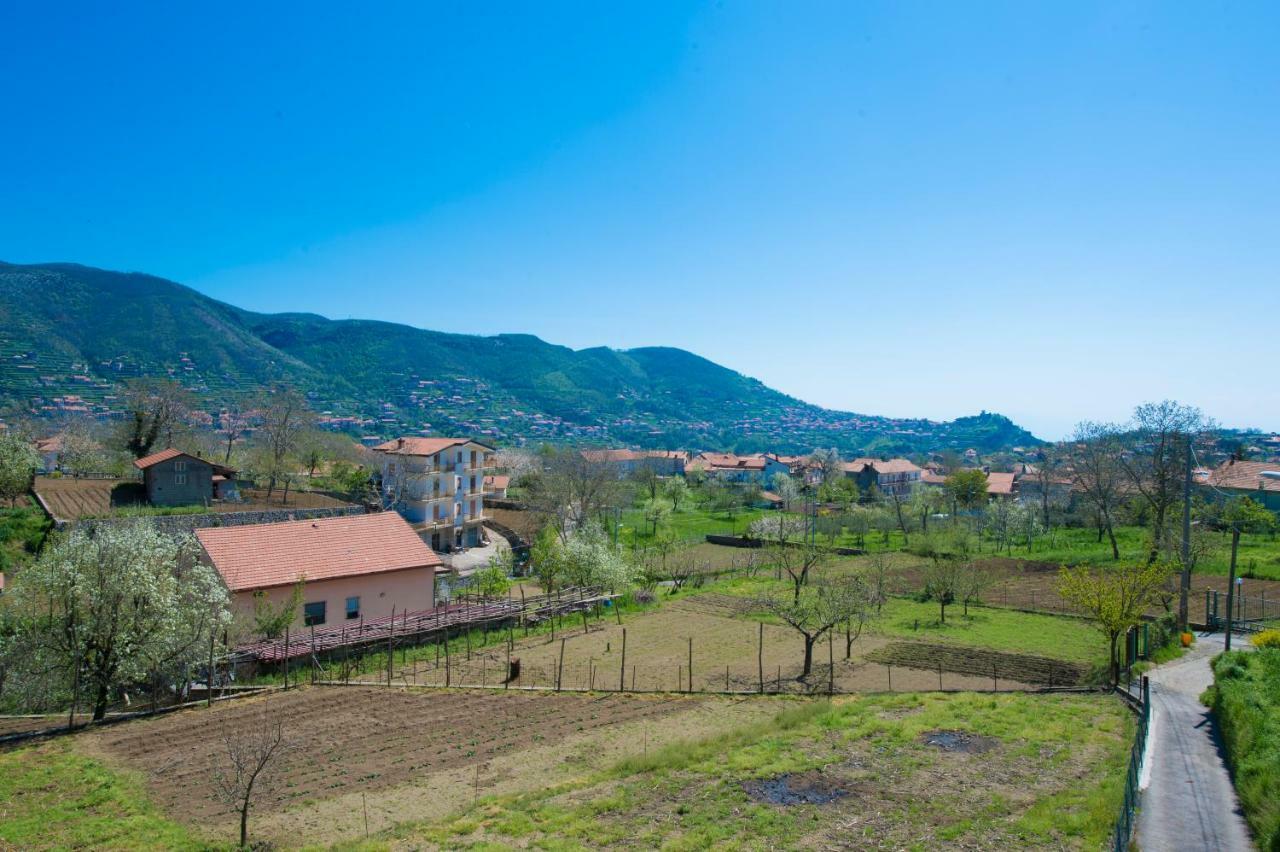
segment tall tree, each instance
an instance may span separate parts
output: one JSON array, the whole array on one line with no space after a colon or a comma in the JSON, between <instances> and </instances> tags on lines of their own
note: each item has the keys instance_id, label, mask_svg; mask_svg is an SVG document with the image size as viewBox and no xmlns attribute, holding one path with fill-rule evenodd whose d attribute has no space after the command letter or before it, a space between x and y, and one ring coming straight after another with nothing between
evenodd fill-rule
<instances>
[{"instance_id":1,"label":"tall tree","mask_svg":"<svg viewBox=\"0 0 1280 852\"><path fill-rule=\"evenodd\" d=\"M1111 424L1085 421L1076 425L1069 446L1069 465L1073 485L1094 512L1098 524L1099 536L1105 533L1110 541L1113 560L1120 560L1120 554L1114 529L1116 512L1123 502L1125 494L1125 480L1120 458L1123 449L1119 430Z\"/></svg>"},{"instance_id":2,"label":"tall tree","mask_svg":"<svg viewBox=\"0 0 1280 852\"><path fill-rule=\"evenodd\" d=\"M1171 539L1166 533L1166 524L1172 520L1184 490L1186 460L1189 444L1209 426L1208 421L1199 409L1168 400L1144 404L1136 407L1126 439L1126 452L1120 453L1118 460L1132 487L1148 505L1151 521L1151 536L1147 561L1152 564L1161 557L1161 545Z\"/></svg>"},{"instance_id":3,"label":"tall tree","mask_svg":"<svg viewBox=\"0 0 1280 852\"><path fill-rule=\"evenodd\" d=\"M817 471L821 483L830 483L844 478L843 462L838 451L833 448L815 450L808 459L808 465L811 470Z\"/></svg>"},{"instance_id":4,"label":"tall tree","mask_svg":"<svg viewBox=\"0 0 1280 852\"><path fill-rule=\"evenodd\" d=\"M136 458L147 456L155 450L173 445L176 434L184 428L193 406L193 396L176 381L168 379L136 379L125 383L123 398L125 410L124 433L124 446Z\"/></svg>"},{"instance_id":5,"label":"tall tree","mask_svg":"<svg viewBox=\"0 0 1280 852\"><path fill-rule=\"evenodd\" d=\"M976 469L961 469L950 474L945 478L944 489L957 508L969 510L978 508L986 504L988 497L986 476L982 470Z\"/></svg>"},{"instance_id":6,"label":"tall tree","mask_svg":"<svg viewBox=\"0 0 1280 852\"><path fill-rule=\"evenodd\" d=\"M621 506L624 492L618 471L614 466L588 458L574 448L548 449L544 455L542 470L528 477L526 502L530 509L551 523L563 542L567 542L572 531L601 516L604 512Z\"/></svg>"},{"instance_id":7,"label":"tall tree","mask_svg":"<svg viewBox=\"0 0 1280 852\"><path fill-rule=\"evenodd\" d=\"M289 388L280 387L275 389L265 398L261 411L261 426L259 430L265 452L263 458L268 467L263 473L268 481L267 500L269 504L273 491L282 480L288 482L295 466L294 455L299 448L302 437L314 422L314 416L301 393Z\"/></svg>"}]
</instances>

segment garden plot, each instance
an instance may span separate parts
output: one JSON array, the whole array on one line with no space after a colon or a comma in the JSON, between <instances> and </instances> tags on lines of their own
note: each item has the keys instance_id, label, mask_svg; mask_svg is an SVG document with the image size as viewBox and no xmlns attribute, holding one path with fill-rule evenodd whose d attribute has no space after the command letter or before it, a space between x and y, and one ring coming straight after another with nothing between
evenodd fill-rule
<instances>
[{"instance_id":1,"label":"garden plot","mask_svg":"<svg viewBox=\"0 0 1280 852\"><path fill-rule=\"evenodd\" d=\"M806 683L797 682L803 664L803 646L798 634L789 628L740 617L748 602L729 595L700 594L668 603L653 611L625 616L623 625L607 619L566 620L554 640L545 635L522 640L517 632L511 656L521 661L520 676L510 686L554 688L558 680L563 689L625 690L682 692L690 689L689 661L692 638L693 691L753 692L759 690L762 671L766 692L825 692L832 684L837 692L939 689L939 674L932 668L891 668L867 657L891 639L866 632L854 642L851 659L844 660L844 634L836 635L830 644L824 639L815 649L814 669ZM471 654L470 661L456 651L449 663L450 684L499 686L506 663L506 647L501 645ZM977 674L968 669L944 669L944 689L992 689L989 663ZM431 660L399 669L397 678L408 683L444 685L446 675L444 661L438 667ZM1001 689L1026 689L1032 684L1000 677ZM830 674L829 658L835 657L834 679ZM626 662L622 658L624 628L626 632Z\"/></svg>"},{"instance_id":2,"label":"garden plot","mask_svg":"<svg viewBox=\"0 0 1280 852\"><path fill-rule=\"evenodd\" d=\"M315 687L183 712L95 731L77 738L78 749L117 767L142 773L152 798L174 819L209 827L214 836L228 835L234 820L212 792L212 780L225 752L223 732L247 728L264 718L282 718L286 736L296 744L278 767L283 783L255 803L255 824L262 835L281 841L304 837L313 842L327 842L363 834L363 808L368 805L371 830L386 828L407 817L441 816L466 805L477 795L525 789L599 768L602 761L614 760L777 713L779 701L743 701L675 696L590 696L570 694L453 692L357 687Z\"/></svg>"}]
</instances>

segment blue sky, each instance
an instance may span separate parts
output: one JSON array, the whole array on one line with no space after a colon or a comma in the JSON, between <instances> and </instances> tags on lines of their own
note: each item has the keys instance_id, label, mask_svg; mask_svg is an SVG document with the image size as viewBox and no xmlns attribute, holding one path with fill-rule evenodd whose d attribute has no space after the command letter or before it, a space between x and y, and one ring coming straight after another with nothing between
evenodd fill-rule
<instances>
[{"instance_id":1,"label":"blue sky","mask_svg":"<svg viewBox=\"0 0 1280 852\"><path fill-rule=\"evenodd\" d=\"M1226 424L1280 429L1280 342L1280 7L1273 3L684 3L368 4L316 4L6 5L0 14L7 49L0 53L0 259L16 262L63 260L164 275L246 308L387 319L464 333L529 332L566 346L683 346L817 404L869 413L942 418L996 409L1050 438L1082 419L1123 419L1136 402L1171 397L1199 405Z\"/></svg>"}]
</instances>

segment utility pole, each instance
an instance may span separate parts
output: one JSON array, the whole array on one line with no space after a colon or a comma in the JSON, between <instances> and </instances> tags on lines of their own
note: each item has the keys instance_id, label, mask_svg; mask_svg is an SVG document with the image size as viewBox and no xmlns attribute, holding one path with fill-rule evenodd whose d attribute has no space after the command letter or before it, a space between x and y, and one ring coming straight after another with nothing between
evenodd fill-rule
<instances>
[{"instance_id":1,"label":"utility pole","mask_svg":"<svg viewBox=\"0 0 1280 852\"><path fill-rule=\"evenodd\" d=\"M1188 600L1191 581L1190 545L1191 519L1192 435L1188 433L1185 437L1185 449L1181 554L1182 566L1180 588L1178 621L1180 633L1188 630L1189 615L1189 604Z\"/></svg>"},{"instance_id":2,"label":"utility pole","mask_svg":"<svg viewBox=\"0 0 1280 852\"><path fill-rule=\"evenodd\" d=\"M1234 524L1232 530L1232 540L1227 595L1227 613L1225 625L1225 651L1230 652L1231 644L1233 625L1233 607L1236 582L1237 556L1240 537L1240 529L1239 524Z\"/></svg>"}]
</instances>

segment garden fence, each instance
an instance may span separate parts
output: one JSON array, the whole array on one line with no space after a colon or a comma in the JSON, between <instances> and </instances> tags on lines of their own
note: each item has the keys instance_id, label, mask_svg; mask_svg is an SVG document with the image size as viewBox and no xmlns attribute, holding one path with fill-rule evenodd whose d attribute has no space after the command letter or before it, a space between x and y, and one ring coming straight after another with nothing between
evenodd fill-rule
<instances>
[{"instance_id":1,"label":"garden fence","mask_svg":"<svg viewBox=\"0 0 1280 852\"><path fill-rule=\"evenodd\" d=\"M1112 847L1115 852L1128 852L1133 834L1140 795L1140 780L1150 726L1150 689L1149 680L1145 675L1137 683L1131 681L1118 689L1134 709L1137 715L1137 727L1135 737L1131 747L1126 776L1122 806L1114 827Z\"/></svg>"}]
</instances>

